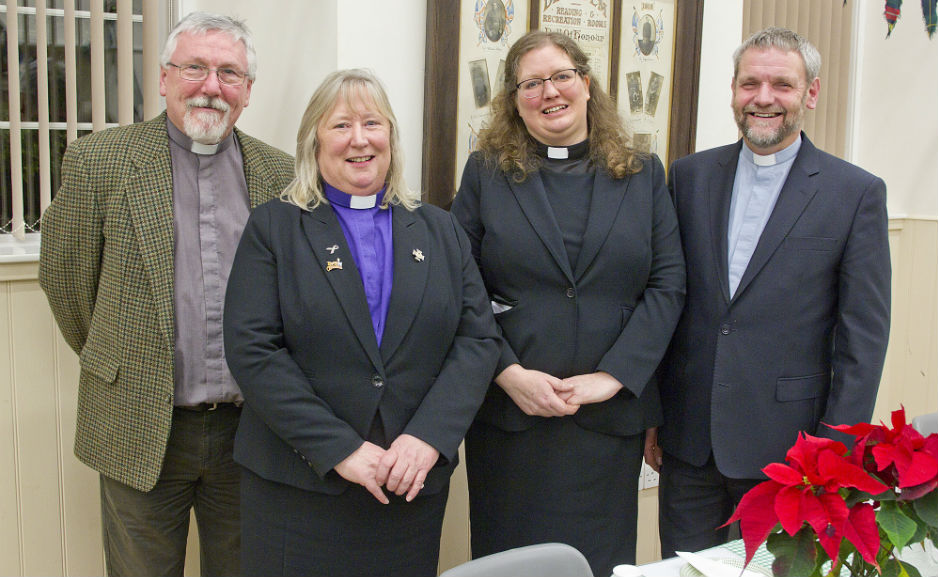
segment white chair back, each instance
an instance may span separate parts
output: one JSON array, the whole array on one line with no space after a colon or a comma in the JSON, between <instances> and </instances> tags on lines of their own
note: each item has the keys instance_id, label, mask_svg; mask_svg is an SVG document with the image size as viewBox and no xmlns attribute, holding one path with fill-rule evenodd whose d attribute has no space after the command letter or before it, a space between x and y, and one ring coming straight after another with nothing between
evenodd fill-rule
<instances>
[{"instance_id":1,"label":"white chair back","mask_svg":"<svg viewBox=\"0 0 938 577\"><path fill-rule=\"evenodd\" d=\"M586 558L574 547L559 543L547 543L517 548L475 559L444 572L439 577L594 577Z\"/></svg>"},{"instance_id":2,"label":"white chair back","mask_svg":"<svg viewBox=\"0 0 938 577\"><path fill-rule=\"evenodd\" d=\"M938 433L938 412L913 417L912 425L918 432L924 436L934 433Z\"/></svg>"}]
</instances>

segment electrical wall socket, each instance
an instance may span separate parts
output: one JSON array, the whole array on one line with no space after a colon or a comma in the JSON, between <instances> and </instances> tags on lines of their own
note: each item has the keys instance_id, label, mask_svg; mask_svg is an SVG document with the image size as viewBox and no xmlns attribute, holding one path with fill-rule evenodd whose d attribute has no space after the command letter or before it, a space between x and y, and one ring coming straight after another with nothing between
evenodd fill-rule
<instances>
[{"instance_id":1,"label":"electrical wall socket","mask_svg":"<svg viewBox=\"0 0 938 577\"><path fill-rule=\"evenodd\" d=\"M642 469L643 475L642 488L647 489L657 487L659 483L659 473L657 472L645 463L643 463Z\"/></svg>"}]
</instances>

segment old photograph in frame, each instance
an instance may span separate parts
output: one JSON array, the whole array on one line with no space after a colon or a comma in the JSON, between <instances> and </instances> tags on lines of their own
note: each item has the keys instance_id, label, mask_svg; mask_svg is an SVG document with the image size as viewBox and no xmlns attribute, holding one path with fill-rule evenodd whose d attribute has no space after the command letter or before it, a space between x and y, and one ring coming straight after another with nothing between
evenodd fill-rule
<instances>
[{"instance_id":1,"label":"old photograph in frame","mask_svg":"<svg viewBox=\"0 0 938 577\"><path fill-rule=\"evenodd\" d=\"M529 0L427 0L427 17L426 74L424 96L424 130L422 191L424 201L446 207L451 203L463 168L474 145L478 131L489 116L491 98L500 90L505 56L512 43L529 30L530 4Z\"/></svg>"},{"instance_id":2,"label":"old photograph in frame","mask_svg":"<svg viewBox=\"0 0 938 577\"><path fill-rule=\"evenodd\" d=\"M458 186L462 171L470 153L474 149L478 132L489 118L491 98L501 89L505 58L511 45L528 30L529 6L527 0L475 0L462 2L460 6L460 19L457 100L457 132L455 166L453 189Z\"/></svg>"},{"instance_id":3,"label":"old photograph in frame","mask_svg":"<svg viewBox=\"0 0 938 577\"><path fill-rule=\"evenodd\" d=\"M638 0L631 2L625 1L622 5L619 44L620 48L619 65L620 85L628 88L618 100L620 113L627 119L633 131L635 147L656 154L665 162L668 157L670 118L670 109L666 104L670 102L674 72L674 52L676 20L675 0Z\"/></svg>"}]
</instances>

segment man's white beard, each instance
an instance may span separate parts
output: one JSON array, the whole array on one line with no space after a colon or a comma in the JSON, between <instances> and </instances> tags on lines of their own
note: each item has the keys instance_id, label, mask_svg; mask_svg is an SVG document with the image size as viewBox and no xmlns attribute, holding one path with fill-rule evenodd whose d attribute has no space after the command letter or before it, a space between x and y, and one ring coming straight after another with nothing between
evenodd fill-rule
<instances>
[{"instance_id":1,"label":"man's white beard","mask_svg":"<svg viewBox=\"0 0 938 577\"><path fill-rule=\"evenodd\" d=\"M220 98L196 97L186 101L187 107L184 117L184 133L194 141L205 145L217 144L225 135L228 129L228 122L230 115L230 106ZM224 113L220 117L217 113L193 110L201 107L213 108Z\"/></svg>"}]
</instances>

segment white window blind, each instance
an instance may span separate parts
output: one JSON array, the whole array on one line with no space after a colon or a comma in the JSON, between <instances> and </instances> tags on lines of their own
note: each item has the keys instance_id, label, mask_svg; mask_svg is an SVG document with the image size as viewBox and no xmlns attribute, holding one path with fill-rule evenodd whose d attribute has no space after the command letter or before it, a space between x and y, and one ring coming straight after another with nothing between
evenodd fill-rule
<instances>
[{"instance_id":1,"label":"white window blind","mask_svg":"<svg viewBox=\"0 0 938 577\"><path fill-rule=\"evenodd\" d=\"M161 107L158 87L160 34L159 11L165 2L154 0L0 0L0 125L0 234L11 233L19 238L38 229L41 214L58 188L61 158L68 143L82 135L109 127L137 122L156 115Z\"/></svg>"}]
</instances>

